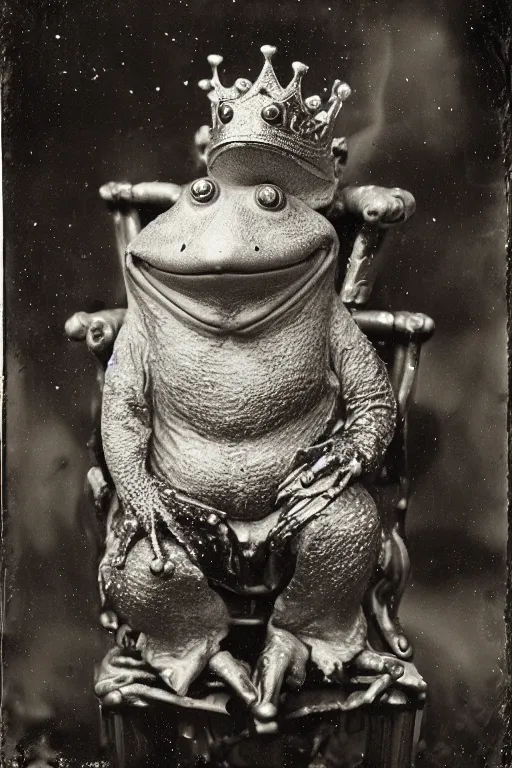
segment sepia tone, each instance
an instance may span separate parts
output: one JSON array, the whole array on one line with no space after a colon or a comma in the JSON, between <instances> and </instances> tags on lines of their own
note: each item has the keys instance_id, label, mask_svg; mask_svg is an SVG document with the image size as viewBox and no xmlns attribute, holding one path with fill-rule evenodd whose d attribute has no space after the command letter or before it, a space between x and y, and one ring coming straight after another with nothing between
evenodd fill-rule
<instances>
[{"instance_id":1,"label":"sepia tone","mask_svg":"<svg viewBox=\"0 0 512 768\"><path fill-rule=\"evenodd\" d=\"M402 622L416 649L416 661L430 688L418 765L467 765L467 754L483 765L497 745L504 642L505 465L504 208L499 129L484 83L475 76L465 13L411 3L391 9L362 6L356 13L350 8L290 3L269 15L263 2L243 6L244 30L240 33L241 10L219 3L222 27L206 16L204 4L150 12L135 3L103 10L97 20L75 7L40 21L48 42L38 47L30 35L11 79L18 95L13 117L25 131L8 135L6 212L8 329L8 440L7 467L12 593L9 609L7 673L12 745L20 741L36 755L42 741L78 760L93 759L98 750L91 670L108 646L97 627L95 561L98 545L93 515L83 493L95 371L62 335L62 322L78 307L95 310L122 302L123 288L108 219L95 190L109 178L185 182L195 175L193 147L186 158L182 148L205 119L204 98L193 86L204 74L204 54L229 48L228 78L259 72L254 42L278 41L282 60L301 58L313 64L311 92L322 91L334 57L357 97L344 106L339 129L349 137L348 182L399 185L413 191L419 208L413 220L386 240L383 266L372 299L371 308L420 310L436 319L437 333L425 348L409 426L410 468L413 484L407 527L414 574L401 609Z\"/></svg>"}]
</instances>

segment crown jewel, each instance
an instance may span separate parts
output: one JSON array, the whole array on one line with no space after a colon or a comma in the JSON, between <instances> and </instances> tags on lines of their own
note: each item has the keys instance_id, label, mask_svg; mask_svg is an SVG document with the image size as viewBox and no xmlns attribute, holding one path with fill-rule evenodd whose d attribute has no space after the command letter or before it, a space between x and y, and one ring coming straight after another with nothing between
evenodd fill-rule
<instances>
[{"instance_id":1,"label":"crown jewel","mask_svg":"<svg viewBox=\"0 0 512 768\"><path fill-rule=\"evenodd\" d=\"M350 94L349 86L339 80L334 81L330 96L325 103L316 95L303 99L301 85L308 67L300 62L292 63L293 76L286 88L280 85L272 65L272 58L277 50L274 46L266 45L260 47L264 57L263 67L255 83L245 78L239 78L228 88L221 83L218 70L224 58L217 55L207 56L212 70L212 78L200 81L199 86L208 93L211 103L213 124L210 143L207 152L208 169L218 175L230 175L234 180L251 182L253 176L258 176L257 180L282 182L283 177L297 196L306 197L316 208L329 203L334 193L335 185L335 156L332 150L335 121L343 102Z\"/></svg>"}]
</instances>

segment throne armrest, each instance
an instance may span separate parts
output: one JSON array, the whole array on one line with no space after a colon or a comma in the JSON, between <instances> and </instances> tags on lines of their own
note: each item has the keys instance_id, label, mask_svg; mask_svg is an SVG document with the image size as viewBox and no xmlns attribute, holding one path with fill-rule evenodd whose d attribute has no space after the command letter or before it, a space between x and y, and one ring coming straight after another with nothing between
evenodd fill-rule
<instances>
[{"instance_id":1,"label":"throne armrest","mask_svg":"<svg viewBox=\"0 0 512 768\"><path fill-rule=\"evenodd\" d=\"M422 346L433 334L435 329L434 321L428 316L422 313L413 313L405 311L392 312L373 310L355 310L352 315L361 330L375 343L383 343L392 349L392 359L389 371L394 391L397 398L399 418L405 419L417 378L420 354Z\"/></svg>"},{"instance_id":2,"label":"throne armrest","mask_svg":"<svg viewBox=\"0 0 512 768\"><path fill-rule=\"evenodd\" d=\"M168 209L177 202L182 190L182 186L171 182L158 182L144 182L133 185L128 182L110 182L102 186L99 191L100 197L112 208L118 208L122 206L130 206L139 207L147 205L157 208Z\"/></svg>"},{"instance_id":3,"label":"throne armrest","mask_svg":"<svg viewBox=\"0 0 512 768\"><path fill-rule=\"evenodd\" d=\"M400 341L419 340L421 344L425 342L433 335L435 328L434 321L428 316L422 313L414 313L406 311L389 312L382 310L354 310L352 316L362 331L374 341Z\"/></svg>"}]
</instances>

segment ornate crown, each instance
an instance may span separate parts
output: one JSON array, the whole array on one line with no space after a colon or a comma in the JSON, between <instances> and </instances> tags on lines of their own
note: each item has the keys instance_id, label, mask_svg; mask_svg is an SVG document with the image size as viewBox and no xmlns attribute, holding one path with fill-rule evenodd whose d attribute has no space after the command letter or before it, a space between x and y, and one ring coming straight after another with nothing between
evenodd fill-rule
<instances>
[{"instance_id":1,"label":"ornate crown","mask_svg":"<svg viewBox=\"0 0 512 768\"><path fill-rule=\"evenodd\" d=\"M270 61L277 48L265 44L261 49L265 59L262 71L254 83L244 78L237 79L232 87L224 87L219 80L218 68L224 59L215 54L208 57L213 73L211 79L200 81L199 86L208 92L211 101L213 125L206 158L209 171L220 178L225 177L240 183L276 182L285 187L290 192L307 200L314 207L322 207L331 201L336 187L335 158L346 153L344 139L332 139L336 118L344 100L350 95L350 87L337 79L325 104L318 95L302 99L301 82L309 67L299 62L292 63L293 78L285 89L280 84Z\"/></svg>"}]
</instances>

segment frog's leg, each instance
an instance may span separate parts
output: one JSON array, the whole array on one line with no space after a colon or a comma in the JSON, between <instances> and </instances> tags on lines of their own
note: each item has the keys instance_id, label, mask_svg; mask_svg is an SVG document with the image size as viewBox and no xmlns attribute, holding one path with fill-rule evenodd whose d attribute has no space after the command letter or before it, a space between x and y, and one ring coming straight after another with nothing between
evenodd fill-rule
<instances>
[{"instance_id":1,"label":"frog's leg","mask_svg":"<svg viewBox=\"0 0 512 768\"><path fill-rule=\"evenodd\" d=\"M257 677L261 705L275 702L281 684L289 669L294 667L297 656L297 641L308 648L313 662L328 677L337 677L343 670L343 666L357 657L367 646L367 630L361 604L379 555L381 536L381 528L377 509L372 499L362 486L355 484L348 487L317 516L304 526L294 541L297 559L294 575L286 588L276 601L269 632L268 643L261 660ZM292 636L296 642L282 643L283 634Z\"/></svg>"},{"instance_id":2,"label":"frog's leg","mask_svg":"<svg viewBox=\"0 0 512 768\"><path fill-rule=\"evenodd\" d=\"M167 576L153 573L149 566L154 555L147 536L134 544L127 555L124 567L107 564L102 567L102 575L109 602L133 630L141 633L137 645L144 659L169 687L179 695L184 696L193 680L207 667L226 682L249 706L256 700L256 691L244 667L228 653L219 650L221 640L227 635L229 614L220 596L212 590L200 569L191 561L183 548L169 539L160 543L166 559L173 564L173 572Z\"/></svg>"}]
</instances>

